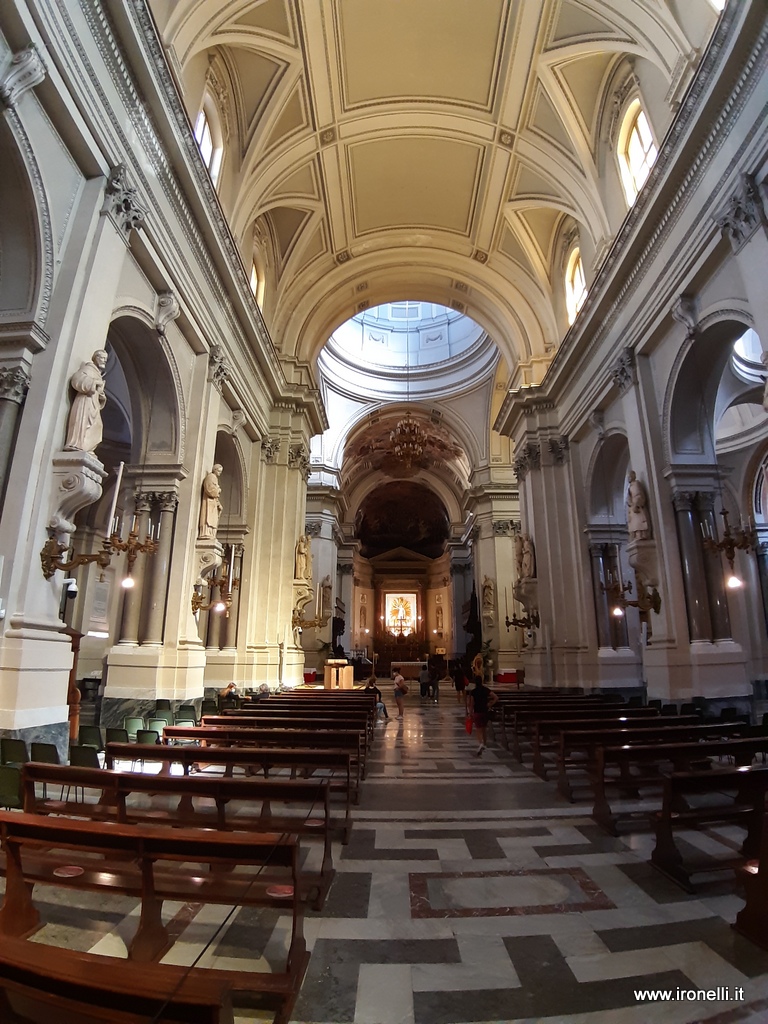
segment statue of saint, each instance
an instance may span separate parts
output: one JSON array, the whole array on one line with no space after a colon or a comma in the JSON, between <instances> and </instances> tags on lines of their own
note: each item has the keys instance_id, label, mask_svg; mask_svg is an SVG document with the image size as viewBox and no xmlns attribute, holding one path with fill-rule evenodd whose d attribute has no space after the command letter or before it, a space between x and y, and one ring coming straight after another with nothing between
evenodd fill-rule
<instances>
[{"instance_id":1,"label":"statue of saint","mask_svg":"<svg viewBox=\"0 0 768 1024\"><path fill-rule=\"evenodd\" d=\"M484 578L482 586L482 606L484 611L493 611L495 602L494 601L494 590L493 581L486 575Z\"/></svg>"},{"instance_id":2,"label":"statue of saint","mask_svg":"<svg viewBox=\"0 0 768 1024\"><path fill-rule=\"evenodd\" d=\"M442 605L437 605L436 610L436 627L439 631L443 630L444 619L443 614L443 609Z\"/></svg>"},{"instance_id":3,"label":"statue of saint","mask_svg":"<svg viewBox=\"0 0 768 1024\"><path fill-rule=\"evenodd\" d=\"M222 507L220 500L221 488L219 480L223 467L219 464L215 464L204 479L202 487L202 497L199 520L198 539L215 539Z\"/></svg>"},{"instance_id":4,"label":"statue of saint","mask_svg":"<svg viewBox=\"0 0 768 1024\"><path fill-rule=\"evenodd\" d=\"M528 535L524 535L522 542L522 561L521 578L535 578L535 557L533 539Z\"/></svg>"},{"instance_id":5,"label":"statue of saint","mask_svg":"<svg viewBox=\"0 0 768 1024\"><path fill-rule=\"evenodd\" d=\"M364 594L362 598L361 596L361 601L359 613L359 626L361 630L365 630L367 626L367 608L364 602Z\"/></svg>"},{"instance_id":6,"label":"statue of saint","mask_svg":"<svg viewBox=\"0 0 768 1024\"><path fill-rule=\"evenodd\" d=\"M297 541L295 555L295 579L311 579L312 574L311 569L310 539L305 535L301 535Z\"/></svg>"},{"instance_id":7,"label":"statue of saint","mask_svg":"<svg viewBox=\"0 0 768 1024\"><path fill-rule=\"evenodd\" d=\"M331 612L332 584L330 575L326 575L321 582L320 586L321 592L321 616L325 618L330 616Z\"/></svg>"},{"instance_id":8,"label":"statue of saint","mask_svg":"<svg viewBox=\"0 0 768 1024\"><path fill-rule=\"evenodd\" d=\"M630 471L627 495L627 520L628 532L630 540L637 539L647 539L651 533L647 513L647 498L644 487L638 479L634 471Z\"/></svg>"},{"instance_id":9,"label":"statue of saint","mask_svg":"<svg viewBox=\"0 0 768 1024\"><path fill-rule=\"evenodd\" d=\"M517 578L521 578L523 574L523 538L520 532L515 534L514 541L514 547Z\"/></svg>"},{"instance_id":10,"label":"statue of saint","mask_svg":"<svg viewBox=\"0 0 768 1024\"><path fill-rule=\"evenodd\" d=\"M93 353L91 360L83 362L79 369L71 376L70 385L76 393L72 403L68 423L65 450L71 451L76 450L93 452L102 440L102 419L101 412L106 403L105 383L103 373L107 363L108 356L106 350L98 349Z\"/></svg>"}]
</instances>

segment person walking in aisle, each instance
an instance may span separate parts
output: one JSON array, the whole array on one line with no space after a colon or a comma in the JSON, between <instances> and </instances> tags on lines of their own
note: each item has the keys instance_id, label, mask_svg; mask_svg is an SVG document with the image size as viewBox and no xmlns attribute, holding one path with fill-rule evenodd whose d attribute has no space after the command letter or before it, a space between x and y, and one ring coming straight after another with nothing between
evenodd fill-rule
<instances>
[{"instance_id":1,"label":"person walking in aisle","mask_svg":"<svg viewBox=\"0 0 768 1024\"><path fill-rule=\"evenodd\" d=\"M467 699L469 712L473 720L473 724L479 739L479 746L475 756L481 757L486 748L488 715L490 710L499 699L497 694L486 686L482 676L476 676L474 687L469 694Z\"/></svg>"}]
</instances>

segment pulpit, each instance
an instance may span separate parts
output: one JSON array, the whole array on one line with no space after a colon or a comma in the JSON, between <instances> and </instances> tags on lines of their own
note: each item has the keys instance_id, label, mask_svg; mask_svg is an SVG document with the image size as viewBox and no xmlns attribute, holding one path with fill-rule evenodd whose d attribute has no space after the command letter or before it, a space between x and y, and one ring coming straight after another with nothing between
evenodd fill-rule
<instances>
[{"instance_id":1,"label":"pulpit","mask_svg":"<svg viewBox=\"0 0 768 1024\"><path fill-rule=\"evenodd\" d=\"M324 690L345 689L352 689L354 685L354 667L348 663L346 659L328 659L325 664L324 669Z\"/></svg>"}]
</instances>

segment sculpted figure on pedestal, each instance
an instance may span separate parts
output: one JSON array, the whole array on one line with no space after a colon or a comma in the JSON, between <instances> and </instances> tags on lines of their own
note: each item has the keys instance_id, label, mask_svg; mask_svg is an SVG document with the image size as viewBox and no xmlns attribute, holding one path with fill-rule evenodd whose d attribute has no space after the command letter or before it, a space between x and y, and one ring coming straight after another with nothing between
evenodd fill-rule
<instances>
[{"instance_id":1,"label":"sculpted figure on pedestal","mask_svg":"<svg viewBox=\"0 0 768 1024\"><path fill-rule=\"evenodd\" d=\"M70 385L76 392L70 412L65 445L65 450L76 450L92 452L102 441L102 422L101 411L106 403L105 384L103 374L108 358L106 350L100 349L94 352L91 360L83 362L81 366L71 377Z\"/></svg>"},{"instance_id":2,"label":"sculpted figure on pedestal","mask_svg":"<svg viewBox=\"0 0 768 1024\"><path fill-rule=\"evenodd\" d=\"M628 532L630 540L636 539L640 540L649 538L650 529L647 511L647 498L644 487L638 479L634 471L630 471L627 495L627 520Z\"/></svg>"},{"instance_id":3,"label":"sculpted figure on pedestal","mask_svg":"<svg viewBox=\"0 0 768 1024\"><path fill-rule=\"evenodd\" d=\"M522 567L521 576L524 578L535 578L535 557L533 539L528 535L524 535L522 542Z\"/></svg>"},{"instance_id":4,"label":"sculpted figure on pedestal","mask_svg":"<svg viewBox=\"0 0 768 1024\"><path fill-rule=\"evenodd\" d=\"M514 545L516 569L517 578L521 578L523 574L523 538L520 533L516 533L514 539Z\"/></svg>"},{"instance_id":5,"label":"sculpted figure on pedestal","mask_svg":"<svg viewBox=\"0 0 768 1024\"><path fill-rule=\"evenodd\" d=\"M206 476L203 483L198 535L199 539L215 539L222 507L219 499L221 492L221 487L219 481L223 467L217 463Z\"/></svg>"},{"instance_id":6,"label":"sculpted figure on pedestal","mask_svg":"<svg viewBox=\"0 0 768 1024\"><path fill-rule=\"evenodd\" d=\"M311 579L311 568L310 539L305 535L301 535L297 541L295 555L295 579Z\"/></svg>"}]
</instances>

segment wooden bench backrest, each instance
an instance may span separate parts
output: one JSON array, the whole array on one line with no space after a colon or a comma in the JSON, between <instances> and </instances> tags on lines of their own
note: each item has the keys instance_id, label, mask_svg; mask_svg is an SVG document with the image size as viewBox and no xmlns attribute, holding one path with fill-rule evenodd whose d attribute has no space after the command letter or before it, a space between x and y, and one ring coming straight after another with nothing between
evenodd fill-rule
<instances>
[{"instance_id":1,"label":"wooden bench backrest","mask_svg":"<svg viewBox=\"0 0 768 1024\"><path fill-rule=\"evenodd\" d=\"M111 742L106 745L105 752L108 767L116 760L140 760L169 763L194 764L201 760L210 764L231 765L247 767L260 767L265 763L279 767L318 768L349 770L353 751L330 747L309 749L297 747L293 748L247 746L229 747L207 747L203 749L195 746L143 745L132 743Z\"/></svg>"},{"instance_id":2,"label":"wooden bench backrest","mask_svg":"<svg viewBox=\"0 0 768 1024\"><path fill-rule=\"evenodd\" d=\"M0 1020L12 1024L14 1018L32 1024L145 1024L156 1019L159 1024L182 1020L195 1024L233 1024L231 989L236 982L243 983L239 973L208 970L194 970L174 965L133 962L125 959L84 953L5 936L0 944ZM165 1004L173 1016L160 1012Z\"/></svg>"},{"instance_id":3,"label":"wooden bench backrest","mask_svg":"<svg viewBox=\"0 0 768 1024\"><path fill-rule=\"evenodd\" d=\"M264 744L287 747L291 746L304 747L318 746L337 747L341 749L359 750L364 741L364 731L335 729L319 730L293 728L241 727L189 727L169 726L162 730L166 739L180 738L184 739L205 740L212 743L238 743L254 747Z\"/></svg>"}]
</instances>

